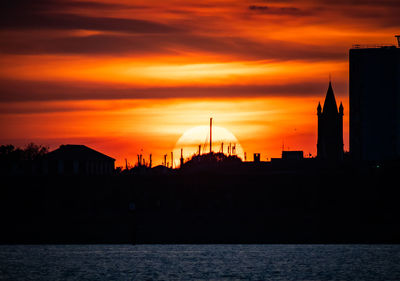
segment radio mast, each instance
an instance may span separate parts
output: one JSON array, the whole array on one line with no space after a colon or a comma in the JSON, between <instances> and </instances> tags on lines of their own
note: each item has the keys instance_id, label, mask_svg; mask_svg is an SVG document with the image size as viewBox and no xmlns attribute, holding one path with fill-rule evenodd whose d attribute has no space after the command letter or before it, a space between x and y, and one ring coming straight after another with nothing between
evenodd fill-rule
<instances>
[{"instance_id":1,"label":"radio mast","mask_svg":"<svg viewBox=\"0 0 400 281\"><path fill-rule=\"evenodd\" d=\"M212 151L212 118L210 118L210 154Z\"/></svg>"}]
</instances>

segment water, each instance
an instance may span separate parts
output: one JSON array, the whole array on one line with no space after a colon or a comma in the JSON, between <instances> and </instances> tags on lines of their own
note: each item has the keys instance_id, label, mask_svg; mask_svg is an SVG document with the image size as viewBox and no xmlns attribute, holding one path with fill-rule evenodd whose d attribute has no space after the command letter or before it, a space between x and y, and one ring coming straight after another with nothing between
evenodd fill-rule
<instances>
[{"instance_id":1,"label":"water","mask_svg":"<svg viewBox=\"0 0 400 281\"><path fill-rule=\"evenodd\" d=\"M400 280L400 245L134 245L19 245L15 246L0 246L0 280L161 280L388 280Z\"/></svg>"}]
</instances>

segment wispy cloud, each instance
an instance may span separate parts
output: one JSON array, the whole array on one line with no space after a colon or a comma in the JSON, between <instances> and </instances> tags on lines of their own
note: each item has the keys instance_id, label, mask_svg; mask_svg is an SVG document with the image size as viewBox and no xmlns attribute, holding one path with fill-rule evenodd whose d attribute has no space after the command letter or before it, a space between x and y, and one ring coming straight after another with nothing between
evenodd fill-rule
<instances>
[{"instance_id":1,"label":"wispy cloud","mask_svg":"<svg viewBox=\"0 0 400 281\"><path fill-rule=\"evenodd\" d=\"M80 86L75 84L58 82L60 83L41 81L3 81L0 83L2 90L0 97L0 102L33 101L52 101L75 100L101 100L124 99L158 99L181 98L215 98L244 97L272 97L310 96L323 95L327 86L325 81L305 82L299 82L280 84L250 85L243 85L237 84L221 86L187 86L141 87L119 87L114 85L100 84L93 84ZM335 83L335 90L341 92L346 92L346 84L340 81Z\"/></svg>"},{"instance_id":2,"label":"wispy cloud","mask_svg":"<svg viewBox=\"0 0 400 281\"><path fill-rule=\"evenodd\" d=\"M63 30L78 29L109 31L115 31L133 33L162 33L178 31L178 28L152 21L144 20L119 18L103 17L93 17L64 13L40 14L42 13L29 13L22 11L17 14L10 16L3 16L0 20L0 28L3 30L16 30L20 29L29 30L48 29L55 30L59 29Z\"/></svg>"},{"instance_id":3,"label":"wispy cloud","mask_svg":"<svg viewBox=\"0 0 400 281\"><path fill-rule=\"evenodd\" d=\"M308 15L312 14L308 11L304 11L296 7L289 6L287 7L280 7L260 5L251 5L248 7L250 11L253 11L258 13L274 15L292 15L297 16L304 15Z\"/></svg>"}]
</instances>

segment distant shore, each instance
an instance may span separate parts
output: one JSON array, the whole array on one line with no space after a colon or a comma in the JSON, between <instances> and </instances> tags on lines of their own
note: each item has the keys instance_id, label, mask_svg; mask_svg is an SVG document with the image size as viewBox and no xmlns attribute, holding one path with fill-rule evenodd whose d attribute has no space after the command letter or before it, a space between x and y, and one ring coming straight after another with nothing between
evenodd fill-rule
<instances>
[{"instance_id":1,"label":"distant shore","mask_svg":"<svg viewBox=\"0 0 400 281\"><path fill-rule=\"evenodd\" d=\"M67 176L2 176L2 185L0 198L2 227L1 244L57 244L104 243L165 243L169 244L200 243L400 243L400 207L397 201L397 166L391 167L372 167L367 170L356 170L349 168L317 170L319 169L275 171L261 169L256 173L249 173L244 170L226 174L216 171L187 174L179 173L159 175Z\"/></svg>"}]
</instances>

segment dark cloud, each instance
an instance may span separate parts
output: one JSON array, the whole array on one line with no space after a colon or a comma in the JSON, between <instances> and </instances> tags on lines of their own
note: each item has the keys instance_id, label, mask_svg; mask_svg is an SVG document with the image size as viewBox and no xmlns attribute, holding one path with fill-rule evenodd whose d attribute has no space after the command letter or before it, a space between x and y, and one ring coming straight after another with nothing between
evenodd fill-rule
<instances>
[{"instance_id":1,"label":"dark cloud","mask_svg":"<svg viewBox=\"0 0 400 281\"><path fill-rule=\"evenodd\" d=\"M255 3L278 3L282 4L287 3L296 2L296 0L256 0L254 1L250 0L250 2Z\"/></svg>"},{"instance_id":2,"label":"dark cloud","mask_svg":"<svg viewBox=\"0 0 400 281\"><path fill-rule=\"evenodd\" d=\"M138 9L139 8L146 8L147 6L132 5L128 5L117 3L92 2L86 1L48 1L40 1L34 0L36 1L29 1L34 3L35 6L36 4L38 8L43 11L44 10L49 11L60 10L60 8L65 9L76 9L74 8L92 10L96 9L100 10L121 9L134 8Z\"/></svg>"},{"instance_id":3,"label":"dark cloud","mask_svg":"<svg viewBox=\"0 0 400 281\"><path fill-rule=\"evenodd\" d=\"M388 27L399 27L400 23L399 17L400 13L400 6L398 0L332 0L300 0L301 3L308 6L310 10L314 11L314 14L324 21L338 22L339 24L346 23L349 25L354 24L359 26Z\"/></svg>"},{"instance_id":4,"label":"dark cloud","mask_svg":"<svg viewBox=\"0 0 400 281\"><path fill-rule=\"evenodd\" d=\"M304 1L300 0L300 2L312 3L317 4L315 3L323 4L345 6L355 6L359 5L374 6L378 6L397 7L400 1L396 0L346 0L314 0Z\"/></svg>"},{"instance_id":5,"label":"dark cloud","mask_svg":"<svg viewBox=\"0 0 400 281\"><path fill-rule=\"evenodd\" d=\"M258 42L244 38L238 37L224 37L204 36L187 33L179 33L172 36L165 34L144 34L132 36L128 35L96 35L81 37L70 36L68 37L60 37L38 36L34 34L22 37L17 33L13 38L12 34L0 37L0 53L7 54L74 54L97 55L101 54L108 55L115 55L127 54L131 55L160 54L179 54L186 51L218 54L235 58L255 60L343 60L346 56L346 50L342 50L335 47L325 47L302 44L296 44L296 48L289 42L274 40L270 40L266 42Z\"/></svg>"},{"instance_id":6,"label":"dark cloud","mask_svg":"<svg viewBox=\"0 0 400 281\"><path fill-rule=\"evenodd\" d=\"M272 7L266 6L254 5L250 5L248 8L253 11L254 11L265 14L278 15L309 15L310 13L311 12L306 12L299 9L300 8L292 7L278 7L270 6Z\"/></svg>"},{"instance_id":7,"label":"dark cloud","mask_svg":"<svg viewBox=\"0 0 400 281\"><path fill-rule=\"evenodd\" d=\"M339 26L345 24L349 25L383 27L399 27L400 23L399 17L400 13L400 9L399 0L311 0L292 0L294 1L278 0L270 1L255 1L247 7L252 13L268 15L283 15L293 16L293 20L298 16L309 16L303 24L307 24L338 23ZM280 7L279 4L286 5ZM287 2L290 2L289 7Z\"/></svg>"},{"instance_id":8,"label":"dark cloud","mask_svg":"<svg viewBox=\"0 0 400 281\"><path fill-rule=\"evenodd\" d=\"M77 36L56 37L50 38L47 36L28 36L22 37L17 34L14 38L10 39L11 36L0 38L0 53L7 54L68 54L103 55L140 54L138 55L157 52L168 52L161 46L155 43L163 37L145 36L108 35Z\"/></svg>"},{"instance_id":9,"label":"dark cloud","mask_svg":"<svg viewBox=\"0 0 400 281\"><path fill-rule=\"evenodd\" d=\"M109 17L99 17L73 13L78 9L88 10L90 12L97 11L96 15L102 13L97 10L103 10L118 9L122 10L132 8L145 8L145 6L130 6L121 4L97 2L79 1L41 0L17 0L15 1L3 1L0 5L0 30L72 30L76 29L106 31L111 31L133 33L162 33L178 31L178 28L154 21L134 19Z\"/></svg>"},{"instance_id":10,"label":"dark cloud","mask_svg":"<svg viewBox=\"0 0 400 281\"><path fill-rule=\"evenodd\" d=\"M2 1L3 8L0 19L0 29L3 33L0 37L0 52L4 54L81 54L90 55L104 54L108 55L119 54L139 55L152 53L173 54L188 51L196 51L220 54L235 57L253 59L298 60L339 60L345 58L346 51L341 49L327 46L322 47L309 44L296 44L294 49L293 43L276 40L270 40L263 42L232 36L213 36L215 30L205 24L204 19L194 13L190 20L181 21L177 20L170 24L161 23L147 20L87 16L72 13L73 8L83 8L91 10L100 9L124 9L132 6L102 2L41 0L33 1ZM331 0L324 0L317 3L313 0L293 0L290 6L280 7L267 4L271 1L255 2L248 7L252 14L265 14L267 21L269 15L282 15L286 19L293 19L296 24L322 24L326 22L364 22L371 25L392 26L399 26L399 8L387 9L373 9L364 3L371 4L372 0L357 1ZM101 34L89 36L71 36L61 32L77 29L86 30L107 31L120 34ZM56 30L57 34L43 36L37 33L44 30ZM24 35L13 35L12 31L20 31L30 30ZM395 5L393 0L384 0L382 5ZM278 17L272 17L276 20L282 20ZM311 17L300 17L307 15ZM272 1L278 3L282 1Z\"/></svg>"},{"instance_id":11,"label":"dark cloud","mask_svg":"<svg viewBox=\"0 0 400 281\"><path fill-rule=\"evenodd\" d=\"M46 29L55 30L66 30L79 29L88 30L111 31L115 31L133 33L164 33L178 31L178 28L163 24L151 21L143 20L119 18L93 17L64 13L53 13L49 14L33 13L24 11L14 15L4 16L0 18L0 30L41 30Z\"/></svg>"},{"instance_id":12,"label":"dark cloud","mask_svg":"<svg viewBox=\"0 0 400 281\"><path fill-rule=\"evenodd\" d=\"M269 9L268 6L262 6L254 5L250 5L249 8L251 10L259 10L264 11Z\"/></svg>"},{"instance_id":13,"label":"dark cloud","mask_svg":"<svg viewBox=\"0 0 400 281\"><path fill-rule=\"evenodd\" d=\"M134 8L141 8L145 6L132 5L128 5L117 3L110 3L87 1L59 0L7 0L0 3L1 11L1 15L11 14L15 15L23 11L28 11L32 13L45 12L64 11L67 9L77 9L98 10L102 10Z\"/></svg>"},{"instance_id":14,"label":"dark cloud","mask_svg":"<svg viewBox=\"0 0 400 281\"><path fill-rule=\"evenodd\" d=\"M323 96L327 87L326 82L311 82L293 83L270 85L238 85L216 86L178 86L174 87L120 88L114 85L94 84L83 86L79 86L73 83L69 83L40 81L0 81L0 102L37 101L89 100L133 99L155 99L178 98L201 98L224 97L252 97L275 96L312 96L319 95ZM347 87L345 82L340 81L335 83L335 92L345 92Z\"/></svg>"},{"instance_id":15,"label":"dark cloud","mask_svg":"<svg viewBox=\"0 0 400 281\"><path fill-rule=\"evenodd\" d=\"M340 9L343 16L355 23L362 24L366 26L381 27L400 27L400 6L390 7L384 8L370 5L372 6L358 7L358 6L346 9Z\"/></svg>"}]
</instances>

